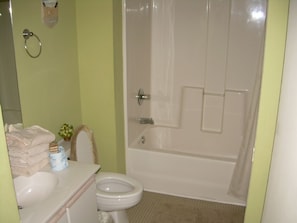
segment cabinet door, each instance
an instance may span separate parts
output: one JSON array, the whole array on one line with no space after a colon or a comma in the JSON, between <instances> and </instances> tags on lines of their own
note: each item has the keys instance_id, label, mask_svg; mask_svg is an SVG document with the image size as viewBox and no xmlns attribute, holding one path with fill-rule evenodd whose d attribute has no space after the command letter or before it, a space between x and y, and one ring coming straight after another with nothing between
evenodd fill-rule
<instances>
[{"instance_id":1,"label":"cabinet door","mask_svg":"<svg viewBox=\"0 0 297 223\"><path fill-rule=\"evenodd\" d=\"M85 222L90 223L99 223L97 211L96 196L96 186L94 182L86 191L81 194L81 195L71 207L66 208L66 210L68 218L68 222L71 223L81 223Z\"/></svg>"},{"instance_id":2,"label":"cabinet door","mask_svg":"<svg viewBox=\"0 0 297 223\"><path fill-rule=\"evenodd\" d=\"M62 216L57 222L58 223L69 223L68 220L66 213L66 211Z\"/></svg>"}]
</instances>

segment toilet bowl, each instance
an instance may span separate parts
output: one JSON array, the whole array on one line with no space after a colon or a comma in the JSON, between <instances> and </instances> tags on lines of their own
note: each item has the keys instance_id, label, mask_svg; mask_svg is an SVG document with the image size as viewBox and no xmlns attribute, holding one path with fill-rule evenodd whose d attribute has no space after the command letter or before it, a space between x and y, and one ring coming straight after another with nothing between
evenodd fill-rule
<instances>
[{"instance_id":1,"label":"toilet bowl","mask_svg":"<svg viewBox=\"0 0 297 223\"><path fill-rule=\"evenodd\" d=\"M99 172L96 176L96 192L97 206L98 210L106 212L112 216L114 223L129 223L129 221L125 210L138 204L142 197L143 189L143 185L136 180L126 175L118 173L106 172ZM71 144L70 159L75 161L92 163L96 162L96 148L93 134L91 130L84 125L78 127L74 134L72 138Z\"/></svg>"},{"instance_id":2,"label":"toilet bowl","mask_svg":"<svg viewBox=\"0 0 297 223\"><path fill-rule=\"evenodd\" d=\"M135 180L125 175L116 173L105 172L97 174L96 179L96 184L97 192L96 190L97 201L97 205L98 209L105 211L123 210L132 207L138 203L141 199L143 190L143 186Z\"/></svg>"}]
</instances>

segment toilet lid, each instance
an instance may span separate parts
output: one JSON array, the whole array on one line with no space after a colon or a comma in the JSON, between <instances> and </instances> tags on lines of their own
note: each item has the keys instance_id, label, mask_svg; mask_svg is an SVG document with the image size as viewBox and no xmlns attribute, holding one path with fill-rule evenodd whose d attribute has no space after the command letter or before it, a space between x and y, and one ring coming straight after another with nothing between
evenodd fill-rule
<instances>
[{"instance_id":1,"label":"toilet lid","mask_svg":"<svg viewBox=\"0 0 297 223\"><path fill-rule=\"evenodd\" d=\"M96 148L93 133L87 126L83 125L81 125L76 129L72 138L71 149L70 155L70 159L75 161L87 163L97 163Z\"/></svg>"}]
</instances>

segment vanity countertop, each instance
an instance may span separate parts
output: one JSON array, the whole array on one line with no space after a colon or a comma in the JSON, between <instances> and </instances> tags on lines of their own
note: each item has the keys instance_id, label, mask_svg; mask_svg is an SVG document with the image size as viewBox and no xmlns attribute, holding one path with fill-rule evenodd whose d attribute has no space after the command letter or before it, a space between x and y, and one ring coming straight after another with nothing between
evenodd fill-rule
<instances>
[{"instance_id":1,"label":"vanity countertop","mask_svg":"<svg viewBox=\"0 0 297 223\"><path fill-rule=\"evenodd\" d=\"M69 166L65 169L61 171L53 171L49 168L44 169L40 171L52 172L58 176L59 182L55 190L47 200L39 203L35 205L19 210L20 215L22 223L40 223L45 222L53 216L56 212L60 210L63 206L96 172L100 169L100 165L83 163L73 161L69 161Z\"/></svg>"}]
</instances>

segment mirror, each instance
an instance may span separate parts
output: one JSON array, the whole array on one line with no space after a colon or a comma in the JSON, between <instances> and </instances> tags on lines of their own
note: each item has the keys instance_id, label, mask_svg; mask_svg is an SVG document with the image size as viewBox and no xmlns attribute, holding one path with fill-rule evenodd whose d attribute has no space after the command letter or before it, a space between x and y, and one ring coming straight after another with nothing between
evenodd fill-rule
<instances>
[{"instance_id":1,"label":"mirror","mask_svg":"<svg viewBox=\"0 0 297 223\"><path fill-rule=\"evenodd\" d=\"M22 123L22 118L20 102L18 87L14 48L12 30L12 20L9 0L0 0L0 25L1 29L0 36L0 95L0 103L2 107L3 118L3 122L9 124L18 123Z\"/></svg>"}]
</instances>

